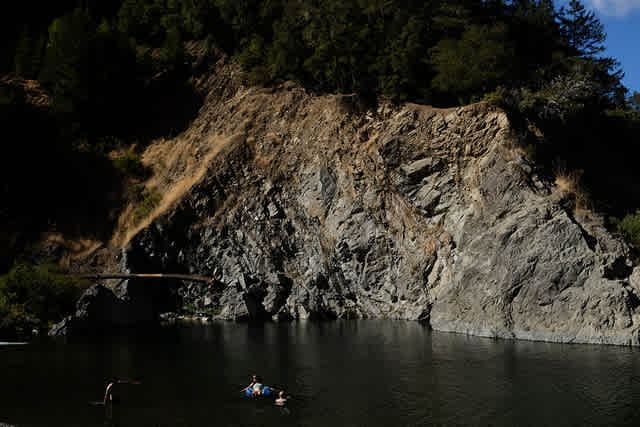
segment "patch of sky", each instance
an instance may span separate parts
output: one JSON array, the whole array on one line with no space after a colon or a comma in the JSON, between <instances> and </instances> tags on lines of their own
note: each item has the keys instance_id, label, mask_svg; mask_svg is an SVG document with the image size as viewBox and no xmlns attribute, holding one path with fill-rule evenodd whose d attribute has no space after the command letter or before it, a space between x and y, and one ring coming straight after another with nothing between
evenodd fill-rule
<instances>
[{"instance_id":1,"label":"patch of sky","mask_svg":"<svg viewBox=\"0 0 640 427\"><path fill-rule=\"evenodd\" d=\"M620 62L625 75L623 83L630 91L630 95L634 91L640 92L640 58L638 46L640 39L640 0L584 0L585 6L594 11L604 26L607 34L606 50L602 55L615 58ZM560 7L568 4L570 0L556 0L556 5Z\"/></svg>"}]
</instances>

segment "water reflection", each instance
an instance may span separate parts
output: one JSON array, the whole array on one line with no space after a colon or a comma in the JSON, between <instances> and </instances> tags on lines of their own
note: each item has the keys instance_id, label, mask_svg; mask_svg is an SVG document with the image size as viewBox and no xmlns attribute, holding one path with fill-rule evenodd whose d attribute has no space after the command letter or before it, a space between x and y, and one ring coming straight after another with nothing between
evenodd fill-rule
<instances>
[{"instance_id":1,"label":"water reflection","mask_svg":"<svg viewBox=\"0 0 640 427\"><path fill-rule=\"evenodd\" d=\"M205 326L175 327L97 340L73 340L67 344L48 343L0 349L1 378L0 411L3 421L22 426L185 426L224 425L244 426L274 424L281 426L367 425L371 426L450 425L538 426L543 425L637 425L640 419L635 409L640 402L639 350L626 348L501 341L430 332L418 323L394 321L283 322L264 325L221 323ZM284 409L274 406L274 397L258 401L245 398L239 393L254 372L263 376L266 384L286 389L293 397ZM101 400L106 378L113 376L142 379L141 386L120 386L121 403L112 409L87 405L88 401Z\"/></svg>"}]
</instances>

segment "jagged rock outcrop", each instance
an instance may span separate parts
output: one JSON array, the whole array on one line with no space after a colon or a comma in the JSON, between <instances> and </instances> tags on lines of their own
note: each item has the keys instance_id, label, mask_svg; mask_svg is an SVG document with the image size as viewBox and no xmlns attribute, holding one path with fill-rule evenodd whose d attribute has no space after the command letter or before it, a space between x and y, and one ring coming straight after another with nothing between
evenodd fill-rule
<instances>
[{"instance_id":1,"label":"jagged rock outcrop","mask_svg":"<svg viewBox=\"0 0 640 427\"><path fill-rule=\"evenodd\" d=\"M225 288L183 284L178 290L183 302L214 312L224 319L387 318L427 321L434 329L486 336L556 341L639 345L640 281L632 273L625 246L596 224L589 224L574 214L570 198L536 175L531 164L522 156L505 113L484 103L448 110L410 104L398 107L382 102L376 110L365 110L354 96L314 96L290 82L274 89L244 88L232 74L233 67L221 61L199 85L210 92L198 117L180 138L190 143L200 161L207 160L206 172L174 205L134 236L122 253L121 268L133 272L180 272L215 276ZM215 141L215 155L205 156L210 141Z\"/></svg>"}]
</instances>

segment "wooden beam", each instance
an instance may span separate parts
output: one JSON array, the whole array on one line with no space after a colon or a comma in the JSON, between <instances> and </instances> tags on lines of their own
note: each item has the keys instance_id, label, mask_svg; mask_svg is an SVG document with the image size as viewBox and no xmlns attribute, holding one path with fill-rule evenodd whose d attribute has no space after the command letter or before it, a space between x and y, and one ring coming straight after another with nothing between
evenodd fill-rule
<instances>
[{"instance_id":1,"label":"wooden beam","mask_svg":"<svg viewBox=\"0 0 640 427\"><path fill-rule=\"evenodd\" d=\"M96 273L94 274L84 274L78 275L75 277L91 279L176 279L180 280L201 282L208 283L213 283L216 279L213 277L208 277L196 275L174 274L135 274L113 273Z\"/></svg>"}]
</instances>

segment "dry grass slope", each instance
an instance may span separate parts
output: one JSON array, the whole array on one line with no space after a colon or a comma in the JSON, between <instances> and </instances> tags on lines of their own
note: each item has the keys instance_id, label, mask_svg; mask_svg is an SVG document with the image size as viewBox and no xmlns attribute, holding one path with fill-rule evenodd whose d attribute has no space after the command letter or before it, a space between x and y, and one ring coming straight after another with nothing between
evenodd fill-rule
<instances>
[{"instance_id":1,"label":"dry grass slope","mask_svg":"<svg viewBox=\"0 0 640 427\"><path fill-rule=\"evenodd\" d=\"M143 164L153 170L153 175L143 184L146 188L160 194L162 199L152 212L140 221L137 221L134 214L135 206L129 205L123 212L118 221L118 226L114 234L111 244L118 247L125 246L134 235L149 225L153 220L166 213L185 196L191 187L203 179L213 159L234 137L213 136L197 141L187 135L181 135L170 140L161 139L153 143L145 152L143 156Z\"/></svg>"}]
</instances>

